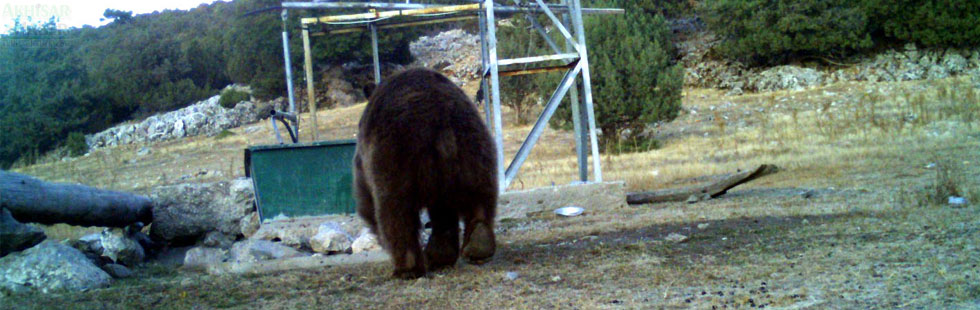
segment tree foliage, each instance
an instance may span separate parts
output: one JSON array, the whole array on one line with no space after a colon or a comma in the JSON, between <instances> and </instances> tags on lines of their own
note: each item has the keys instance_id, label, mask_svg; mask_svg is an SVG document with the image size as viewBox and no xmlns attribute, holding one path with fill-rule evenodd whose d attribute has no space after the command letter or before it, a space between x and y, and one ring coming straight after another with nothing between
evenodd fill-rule
<instances>
[{"instance_id":1,"label":"tree foliage","mask_svg":"<svg viewBox=\"0 0 980 310\"><path fill-rule=\"evenodd\" d=\"M709 28L719 35L723 42L715 49L723 56L754 64L773 64L784 63L802 56L815 56L837 58L867 51L873 47L896 43L914 43L925 47L980 46L980 1L969 0L717 0L704 2L701 12Z\"/></svg>"},{"instance_id":2,"label":"tree foliage","mask_svg":"<svg viewBox=\"0 0 980 310\"><path fill-rule=\"evenodd\" d=\"M767 64L780 63L796 57L811 55L844 55L851 52L871 47L873 42L867 30L868 21L864 13L852 1L846 0L720 0L706 2L705 20L711 30L724 40L717 49L722 55L754 64Z\"/></svg>"},{"instance_id":3,"label":"tree foliage","mask_svg":"<svg viewBox=\"0 0 980 310\"><path fill-rule=\"evenodd\" d=\"M277 0L238 0L231 2L216 2L189 10L172 10L136 15L126 11L106 9L103 16L113 22L103 26L57 30L53 19L44 23L16 22L10 33L0 36L0 131L0 168L6 168L19 158L28 163L61 142L70 132L92 133L120 122L180 108L213 95L230 83L251 85L256 97L268 99L285 95L286 88L282 39L282 21ZM371 54L369 33L313 37L313 58L317 66L353 62L369 63ZM380 54L382 61L404 63L411 61L407 45L426 29L381 32ZM290 30L290 61L294 72L302 72L302 40L300 36L299 18L325 13L310 11L292 11L286 23ZM321 26L313 26L313 32L326 30ZM295 74L297 84L303 75Z\"/></svg>"},{"instance_id":4,"label":"tree foliage","mask_svg":"<svg viewBox=\"0 0 980 310\"><path fill-rule=\"evenodd\" d=\"M630 7L635 3L627 1L614 2L606 1L597 5L623 7L627 9L625 16L613 18L599 16L586 18L586 24L593 92L594 108L597 126L601 129L600 145L604 150L617 149L622 142L639 143L646 128L650 123L673 120L679 113L683 78L680 66L673 62L674 54L669 38L671 33L663 17ZM570 105L564 104L558 109L551 125L570 129L572 117Z\"/></svg>"}]
</instances>

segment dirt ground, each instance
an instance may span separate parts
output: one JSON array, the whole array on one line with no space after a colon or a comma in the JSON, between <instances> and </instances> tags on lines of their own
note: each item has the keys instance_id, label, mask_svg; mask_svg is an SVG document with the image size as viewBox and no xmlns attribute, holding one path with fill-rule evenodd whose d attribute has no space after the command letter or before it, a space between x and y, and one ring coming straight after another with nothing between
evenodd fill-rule
<instances>
[{"instance_id":1,"label":"dirt ground","mask_svg":"<svg viewBox=\"0 0 980 310\"><path fill-rule=\"evenodd\" d=\"M2 300L4 308L62 308L97 309L136 308L191 309L233 308L290 309L300 308L373 309L980 309L980 136L980 94L971 84L955 78L949 80L876 84L844 83L815 89L726 97L720 91L693 89L685 91L684 111L677 121L656 125L650 134L662 141L662 148L638 153L602 156L605 179L625 180L630 190L659 189L702 183L710 176L765 163L777 164L782 171L734 189L720 198L692 204L682 202L632 206L608 211L589 211L577 217L561 218L550 215L504 221L497 227L500 249L491 262L480 266L464 264L414 281L393 280L387 262L260 275L214 276L182 271L153 262L138 270L135 278L116 281L110 288L78 293L12 296ZM84 158L35 165L18 170L47 180L80 182L101 187L140 191L162 184L226 179L241 174L241 148L273 141L267 122L233 130L234 135L224 138L202 137L151 145L149 155L135 155L142 146L128 146L96 151ZM567 183L577 175L571 134L548 129L512 189ZM320 112L321 138L352 138L362 105ZM507 126L506 141L507 157L511 157L529 127ZM47 227L53 238L77 235L79 228ZM946 203L948 196L966 196L969 204L956 206ZM682 234L687 240L672 242L671 234Z\"/></svg>"}]
</instances>

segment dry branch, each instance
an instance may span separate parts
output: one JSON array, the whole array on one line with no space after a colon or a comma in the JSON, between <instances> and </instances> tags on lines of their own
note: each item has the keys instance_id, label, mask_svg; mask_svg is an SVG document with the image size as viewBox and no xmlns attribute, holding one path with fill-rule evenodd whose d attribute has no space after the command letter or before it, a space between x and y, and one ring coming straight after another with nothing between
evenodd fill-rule
<instances>
[{"instance_id":1,"label":"dry branch","mask_svg":"<svg viewBox=\"0 0 980 310\"><path fill-rule=\"evenodd\" d=\"M152 221L152 213L151 200L147 197L129 193L96 189L92 187L75 184L53 183L42 181L27 175L0 170L0 206L7 208L18 221L48 224L62 223L81 226L98 226L123 227L136 222L148 223Z\"/></svg>"},{"instance_id":2,"label":"dry branch","mask_svg":"<svg viewBox=\"0 0 980 310\"><path fill-rule=\"evenodd\" d=\"M700 197L704 195L708 195L713 198L723 195L730 189L758 178L778 172L778 167L774 165L764 164L752 170L736 173L721 180L711 184L701 187L694 188L672 189L646 192L630 193L627 196L627 203L632 204L640 204L666 202L683 201L694 195Z\"/></svg>"}]
</instances>

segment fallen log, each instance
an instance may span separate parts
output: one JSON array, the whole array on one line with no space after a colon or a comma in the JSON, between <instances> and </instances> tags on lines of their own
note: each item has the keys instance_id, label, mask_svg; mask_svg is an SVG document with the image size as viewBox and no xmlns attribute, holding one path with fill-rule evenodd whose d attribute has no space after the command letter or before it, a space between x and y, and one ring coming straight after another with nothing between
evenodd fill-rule
<instances>
[{"instance_id":1,"label":"fallen log","mask_svg":"<svg viewBox=\"0 0 980 310\"><path fill-rule=\"evenodd\" d=\"M151 200L144 196L123 192L103 190L83 185L45 182L27 175L0 170L0 206L7 208L18 221L48 224L62 223L80 226L94 226L123 227L136 222L150 223L152 219Z\"/></svg>"},{"instance_id":2,"label":"fallen log","mask_svg":"<svg viewBox=\"0 0 980 310\"><path fill-rule=\"evenodd\" d=\"M711 184L701 187L677 189L670 189L655 191L632 193L627 193L627 204L641 204L682 201L686 200L693 195L699 197L708 195L713 198L723 195L730 189L758 178L778 172L778 167L774 165L764 164L754 169L736 173Z\"/></svg>"}]
</instances>

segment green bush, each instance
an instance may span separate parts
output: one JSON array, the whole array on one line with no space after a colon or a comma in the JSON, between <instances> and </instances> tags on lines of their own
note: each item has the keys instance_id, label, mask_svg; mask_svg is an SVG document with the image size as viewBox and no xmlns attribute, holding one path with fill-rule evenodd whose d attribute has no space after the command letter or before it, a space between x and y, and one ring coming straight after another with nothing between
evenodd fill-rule
<instances>
[{"instance_id":1,"label":"green bush","mask_svg":"<svg viewBox=\"0 0 980 310\"><path fill-rule=\"evenodd\" d=\"M861 5L869 18L871 29L875 34L885 40L895 40L901 42L913 42L923 46L945 47L950 46L975 46L980 45L980 1L972 0L862 0Z\"/></svg>"},{"instance_id":2,"label":"green bush","mask_svg":"<svg viewBox=\"0 0 980 310\"><path fill-rule=\"evenodd\" d=\"M250 99L250 94L246 92L231 88L229 88L222 91L220 96L219 103L222 107L229 109L233 108L240 102L245 101Z\"/></svg>"},{"instance_id":3,"label":"green bush","mask_svg":"<svg viewBox=\"0 0 980 310\"><path fill-rule=\"evenodd\" d=\"M811 55L826 56L840 56L871 47L873 43L869 30L867 17L856 1L840 0L718 0L708 2L703 6L702 14L709 29L713 31L723 40L716 50L723 56L752 64L770 64L783 63L790 59Z\"/></svg>"},{"instance_id":4,"label":"green bush","mask_svg":"<svg viewBox=\"0 0 980 310\"><path fill-rule=\"evenodd\" d=\"M598 5L623 7L627 9L625 16L615 18L593 17L586 20L595 114L597 127L601 129L600 146L605 150L614 145L620 145L620 140L639 142L648 124L660 121L670 121L676 117L680 109L683 78L681 67L673 62L674 54L670 40L671 32L662 16L648 14L631 6L631 1L597 3ZM570 105L562 104L551 123L554 127L570 128L572 116ZM639 149L618 148L626 151Z\"/></svg>"},{"instance_id":5,"label":"green bush","mask_svg":"<svg viewBox=\"0 0 980 310\"><path fill-rule=\"evenodd\" d=\"M88 152L89 148L85 140L84 134L80 132L73 132L69 134L64 142L64 144L70 156L74 157L83 155Z\"/></svg>"}]
</instances>

